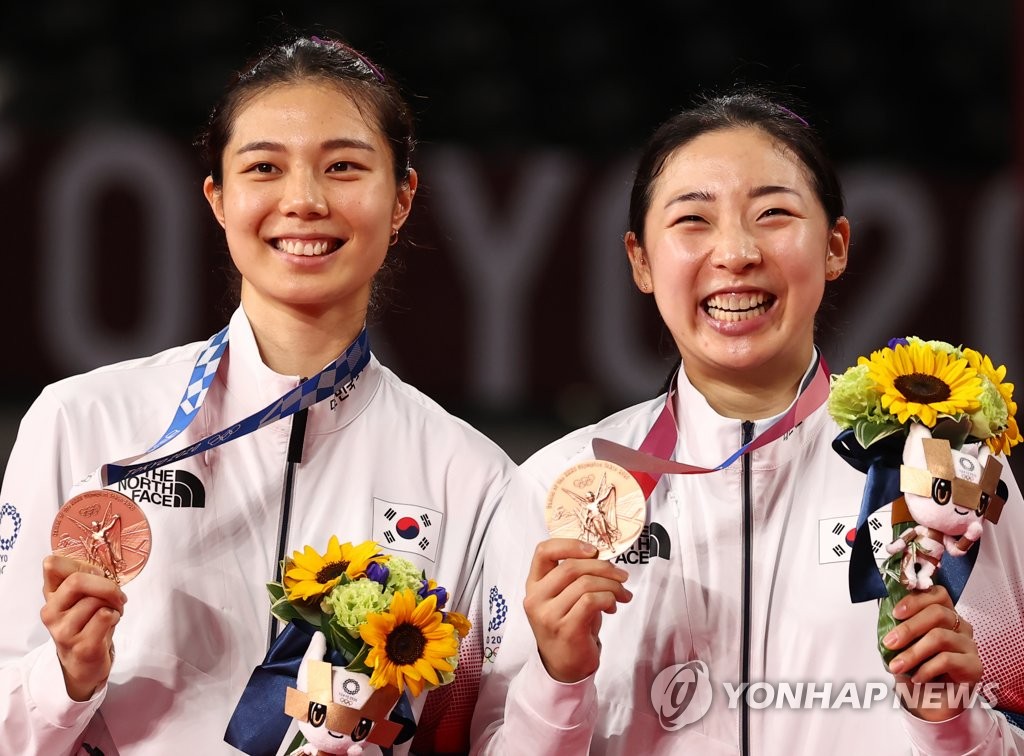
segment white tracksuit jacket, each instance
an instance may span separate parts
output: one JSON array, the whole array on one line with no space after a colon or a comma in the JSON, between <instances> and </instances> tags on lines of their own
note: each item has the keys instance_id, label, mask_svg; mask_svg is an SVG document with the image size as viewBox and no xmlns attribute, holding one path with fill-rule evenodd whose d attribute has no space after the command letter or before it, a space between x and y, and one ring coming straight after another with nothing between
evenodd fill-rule
<instances>
[{"instance_id":1,"label":"white tracksuit jacket","mask_svg":"<svg viewBox=\"0 0 1024 756\"><path fill-rule=\"evenodd\" d=\"M536 542L547 537L542 511L548 487L568 466L593 457L590 440L599 436L638 449L664 404L664 397L629 408L553 443L532 456L521 468L536 484L532 517L505 510L494 519L494 531L530 528L530 534L486 553L484 582L489 594L483 682L474 720L474 750L506 754L734 754L740 752L740 709L729 707L730 693L741 682L742 630L745 614L749 623L749 681L771 684L753 693L753 702L765 708L749 708L749 754L983 754L1016 753L1024 739L999 714L975 707L944 723L928 724L893 706L891 680L875 647L877 602L851 604L847 584L849 549L845 536L855 525L865 479L830 448L838 430L823 405L789 434L754 453L747 473L742 459L717 474L663 476L648 503L648 527L633 548L615 560L628 573L633 600L603 618L601 664L595 676L576 684L560 684L546 675L522 608L523 584ZM957 608L974 626L989 680L996 680L1001 701L1021 702L1024 695L1024 655L1021 638L1024 621L1024 508L1017 486L1004 468L1011 494L999 525L985 527L978 563ZM713 468L742 446L741 422L718 416L680 371L677 413L681 429L673 459ZM697 693L677 723L695 719L711 692L710 709L699 719L671 732L661 725L651 689L662 669L697 660L707 665L711 685L701 690L693 663L676 681L690 681ZM892 540L888 511L878 514L877 541ZM750 595L743 595L743 564L750 560ZM795 697L816 707L809 710L787 707ZM744 517L750 520L749 558L745 554ZM815 682L817 699L795 685ZM819 694L830 681L834 689L827 697ZM748 479L751 495L745 504L744 487ZM853 684L843 703L843 684ZM771 420L757 423L758 434Z\"/></svg>"},{"instance_id":2,"label":"white tracksuit jacket","mask_svg":"<svg viewBox=\"0 0 1024 756\"><path fill-rule=\"evenodd\" d=\"M84 736L91 745L104 744L106 756L239 753L222 741L225 727L254 666L264 659L270 615L265 582L272 579L291 417L212 450L132 480L120 489L140 502L152 529L152 553L144 571L124 588L129 600L114 636L117 655L109 681L89 702L73 703L66 694L54 646L40 620L43 557L50 551L50 529L59 506L79 491L76 484L103 464L138 453L157 440L171 418L202 344L195 343L71 378L46 387L24 418L6 472L0 499L0 605L4 609L0 650L0 754L72 754ZM310 408L302 458L295 475L287 553L311 545L322 553L332 533L352 543L375 537L389 551L409 558L450 591L450 609L468 613L480 580L483 534L516 469L506 455L485 437L449 414L372 359L353 386ZM298 384L297 378L275 374L262 363L246 316L239 309L231 320L229 349L200 413L185 433L154 454L170 453L261 409ZM413 540L394 535L386 511L417 518L420 533ZM418 715L426 695L414 702Z\"/></svg>"}]
</instances>

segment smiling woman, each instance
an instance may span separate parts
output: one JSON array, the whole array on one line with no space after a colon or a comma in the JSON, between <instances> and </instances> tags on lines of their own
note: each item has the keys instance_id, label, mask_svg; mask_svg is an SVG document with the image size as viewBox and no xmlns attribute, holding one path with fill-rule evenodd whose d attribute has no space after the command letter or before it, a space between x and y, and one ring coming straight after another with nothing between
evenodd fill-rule
<instances>
[{"instance_id":1,"label":"smiling woman","mask_svg":"<svg viewBox=\"0 0 1024 756\"><path fill-rule=\"evenodd\" d=\"M711 405L723 415L736 418L772 416L786 407L812 355L814 318L827 280L834 280L845 269L850 230L846 217L829 217L817 195L809 173L790 148L780 146L774 137L761 129L737 127L702 133L666 160L651 194L643 226L627 233L626 244L635 280L642 290L652 292L682 358L691 381L701 386Z\"/></svg>"},{"instance_id":2,"label":"smiling woman","mask_svg":"<svg viewBox=\"0 0 1024 756\"><path fill-rule=\"evenodd\" d=\"M989 648L988 663L1005 670L1018 660L1005 641L1022 623L1022 558L1013 534L1024 527L1024 502L1011 476L1004 473L1015 521L987 541L955 611L949 593L938 587L899 601L900 632L885 640L897 659L885 669L877 661L875 606L850 602L847 562L855 535L865 477L832 450L840 427L828 416L829 377L814 343L814 322L826 286L846 268L851 231L836 174L809 122L762 94L742 91L704 100L658 127L641 156L633 187L625 245L635 285L654 299L682 360L665 393L570 434L534 454L521 468L535 482L535 506L531 514L499 512L492 529L531 528L532 535L487 551L485 584L495 584L488 639L494 663L487 665L474 724L479 752L548 754L713 753L790 753L798 742L802 752L838 754L940 752L1016 753L1022 742L1003 716L967 703L963 695L984 680L980 648ZM540 501L550 510L566 470L592 470L619 462L647 497L645 528L612 562L597 559L600 543L578 524L579 539L548 537ZM795 681L825 690L868 689L880 680L916 691L903 706L891 696L874 705L768 700L764 689ZM871 523L879 549L890 513L878 511ZM920 691L930 684L941 694L921 703ZM941 370L956 393L957 375Z\"/></svg>"},{"instance_id":3,"label":"smiling woman","mask_svg":"<svg viewBox=\"0 0 1024 756\"><path fill-rule=\"evenodd\" d=\"M360 55L348 54L346 64L362 76L335 77L314 69L310 51L334 50L343 58L347 48L320 41L269 56L242 78L212 117L203 144L211 168L203 190L219 223L224 227L230 254L242 277L241 300L251 322L256 320L262 357L279 372L311 375L356 337L365 319L373 279L409 213L417 186L417 173L411 168L412 128L407 109L399 98L380 95L392 91L376 67ZM286 334L294 320L317 318L324 343L304 345L302 355Z\"/></svg>"},{"instance_id":4,"label":"smiling woman","mask_svg":"<svg viewBox=\"0 0 1024 756\"><path fill-rule=\"evenodd\" d=\"M333 541L324 559L309 557L305 566L307 588L338 581L352 565L385 562L389 552L401 552L418 576L426 569L451 592L444 610L468 616L479 599L479 562L485 527L514 480L515 465L491 442L394 375L371 354L365 325L374 281L410 212L419 180L410 162L414 142L408 107L380 68L344 43L303 37L271 48L242 70L214 110L199 144L209 165L203 189L241 279L240 304L227 327L209 340L67 379L46 388L25 417L3 482L2 497L21 519L17 559L6 565L0 596L11 612L0 641L0 740L11 753L66 753L97 748L124 756L173 752L238 753L222 741L236 704L279 629L265 598L266 582L304 578L279 570L290 543L320 544L331 531L388 546L350 553ZM129 497L145 508L153 529L149 567L123 592L94 565L48 555L52 523L62 501L90 488L104 488L103 496ZM285 714L285 683L243 730L246 752L277 753L291 719ZM424 749L463 750L468 733L455 725L441 745L419 732ZM439 646L449 657L459 642L437 612L418 620L449 636ZM384 742L360 722L348 741ZM165 445L175 453L136 465L136 459ZM446 710L465 725L473 701ZM45 600L41 623L36 618L41 561ZM425 703L417 698L403 721L413 724ZM174 494L187 479L190 505ZM168 493L159 499L135 494L157 490Z\"/></svg>"},{"instance_id":5,"label":"smiling woman","mask_svg":"<svg viewBox=\"0 0 1024 756\"><path fill-rule=\"evenodd\" d=\"M398 233L410 210L417 183L416 173L410 169L397 186L387 139L365 120L356 103L340 86L327 82L310 81L272 88L238 112L231 137L224 150L224 179L219 186L211 174L203 187L217 220L224 227L232 259L242 276L241 299L248 315L267 330L258 334L267 365L282 373L312 374L356 337L364 322L373 278L384 261L390 238ZM307 313L322 322L326 342L308 355L299 354L278 330Z\"/></svg>"}]
</instances>

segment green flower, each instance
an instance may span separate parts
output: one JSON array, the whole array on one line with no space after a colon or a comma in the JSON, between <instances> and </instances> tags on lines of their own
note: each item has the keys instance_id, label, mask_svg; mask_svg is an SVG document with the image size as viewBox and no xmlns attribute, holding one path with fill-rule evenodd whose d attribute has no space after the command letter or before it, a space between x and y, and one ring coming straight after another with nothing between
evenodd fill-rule
<instances>
[{"instance_id":1,"label":"green flower","mask_svg":"<svg viewBox=\"0 0 1024 756\"><path fill-rule=\"evenodd\" d=\"M856 421L866 418L880 420L884 420L888 414L881 408L881 394L876 388L875 382L871 377L868 365L859 365L850 368L840 376L833 375L828 403L828 409L834 420L844 429L853 427Z\"/></svg>"},{"instance_id":2,"label":"green flower","mask_svg":"<svg viewBox=\"0 0 1024 756\"><path fill-rule=\"evenodd\" d=\"M385 592L389 601L394 594L407 589L417 593L422 584L423 578L423 571L406 559L394 556L387 562L390 571Z\"/></svg>"},{"instance_id":3,"label":"green flower","mask_svg":"<svg viewBox=\"0 0 1024 756\"><path fill-rule=\"evenodd\" d=\"M915 336L910 336L905 339L910 343L916 343L924 345L934 352L952 355L959 359L962 355L959 348L947 342L936 340L925 340Z\"/></svg>"},{"instance_id":4,"label":"green flower","mask_svg":"<svg viewBox=\"0 0 1024 756\"><path fill-rule=\"evenodd\" d=\"M971 423L970 435L976 438L983 439L999 435L1007 427L1009 420L1009 413L1005 402L997 386L986 377L982 376L981 393L979 397L980 409L969 415Z\"/></svg>"},{"instance_id":5,"label":"green flower","mask_svg":"<svg viewBox=\"0 0 1024 756\"><path fill-rule=\"evenodd\" d=\"M902 430L902 426L896 417L883 409L881 402L881 394L875 381L871 376L869 364L861 364L850 368L841 375L832 377L828 406L829 413L838 425L844 429L852 428L859 443L866 448L872 443Z\"/></svg>"},{"instance_id":6,"label":"green flower","mask_svg":"<svg viewBox=\"0 0 1024 756\"><path fill-rule=\"evenodd\" d=\"M358 637L359 628L366 620L367 614L387 611L391 599L382 592L380 584L367 578L360 578L354 581L335 587L322 603L324 610L334 614L334 623L347 630L354 636Z\"/></svg>"}]
</instances>

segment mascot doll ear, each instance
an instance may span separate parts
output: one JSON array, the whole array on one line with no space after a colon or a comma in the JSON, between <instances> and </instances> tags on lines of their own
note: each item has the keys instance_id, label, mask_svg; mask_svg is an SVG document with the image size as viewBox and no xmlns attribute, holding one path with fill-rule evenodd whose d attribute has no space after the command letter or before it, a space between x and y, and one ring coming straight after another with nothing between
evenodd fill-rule
<instances>
[{"instance_id":1,"label":"mascot doll ear","mask_svg":"<svg viewBox=\"0 0 1024 756\"><path fill-rule=\"evenodd\" d=\"M932 438L932 433L928 427L920 423L915 422L910 425L903 449L903 464L907 466L922 469L927 469L923 440Z\"/></svg>"},{"instance_id":2,"label":"mascot doll ear","mask_svg":"<svg viewBox=\"0 0 1024 756\"><path fill-rule=\"evenodd\" d=\"M321 631L316 631L313 635L306 651L303 655L297 674L297 686L303 691L308 691L309 665L310 661L323 661L326 651L326 639L324 635Z\"/></svg>"},{"instance_id":3,"label":"mascot doll ear","mask_svg":"<svg viewBox=\"0 0 1024 756\"><path fill-rule=\"evenodd\" d=\"M322 632L316 631L312 637L308 647L303 656L296 675L297 689L289 687L286 692L285 705L285 714L302 723L310 722L311 714L316 707L312 704L324 706L332 701L332 692L331 664L323 660L326 650L326 639ZM315 722L318 727L322 722Z\"/></svg>"}]
</instances>

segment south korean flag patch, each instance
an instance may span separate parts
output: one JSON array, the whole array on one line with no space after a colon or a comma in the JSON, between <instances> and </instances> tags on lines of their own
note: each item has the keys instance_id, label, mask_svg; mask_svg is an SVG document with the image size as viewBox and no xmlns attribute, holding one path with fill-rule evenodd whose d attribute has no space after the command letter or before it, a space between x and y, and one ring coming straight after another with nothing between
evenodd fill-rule
<instances>
[{"instance_id":1,"label":"south korean flag patch","mask_svg":"<svg viewBox=\"0 0 1024 756\"><path fill-rule=\"evenodd\" d=\"M819 520L819 564L842 562L849 562L856 534L857 514L823 519ZM884 561L889 556L885 549L885 545L892 541L891 532L891 513L887 508L873 513L867 522L875 561Z\"/></svg>"},{"instance_id":2,"label":"south korean flag patch","mask_svg":"<svg viewBox=\"0 0 1024 756\"><path fill-rule=\"evenodd\" d=\"M436 562L437 549L441 538L444 515L441 511L418 505L397 503L375 498L373 503L374 509L373 539L387 551L412 553L422 556L431 562Z\"/></svg>"}]
</instances>

